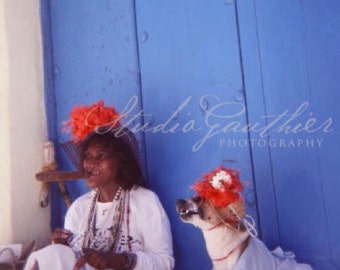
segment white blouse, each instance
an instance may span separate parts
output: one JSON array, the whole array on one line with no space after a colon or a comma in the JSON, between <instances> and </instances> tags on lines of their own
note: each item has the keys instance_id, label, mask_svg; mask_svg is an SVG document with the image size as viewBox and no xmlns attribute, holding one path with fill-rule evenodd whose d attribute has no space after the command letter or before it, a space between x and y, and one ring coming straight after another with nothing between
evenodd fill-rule
<instances>
[{"instance_id":1,"label":"white blouse","mask_svg":"<svg viewBox=\"0 0 340 270\"><path fill-rule=\"evenodd\" d=\"M129 224L123 223L123 233L118 248L118 252L128 251L128 246L131 246L131 251L137 255L137 262L135 270L168 270L173 269L174 265L172 242L169 220L156 194L150 190L140 187L135 187L130 192L130 207ZM81 226L85 217L86 219L86 212L90 203L91 197L90 192L76 199L67 212L65 219L65 228L71 231L76 237L81 231ZM112 224L113 211L109 211L115 207L112 204L116 202L104 203L97 203L96 236L98 244L109 235Z\"/></svg>"},{"instance_id":2,"label":"white blouse","mask_svg":"<svg viewBox=\"0 0 340 270\"><path fill-rule=\"evenodd\" d=\"M133 188L130 192L130 212L128 224L123 222L123 232L118 247L118 252L128 251L131 246L131 252L135 253L137 257L137 261L134 270L171 270L174 266L174 261L170 226L168 218L156 194L149 190L141 187ZM40 270L71 270L75 264L77 259L75 254L71 248L67 246L59 244L53 244L32 253L26 263L25 270L29 270L38 269L34 266L38 263ZM65 229L69 230L73 233L75 238L79 237L87 210L91 200L91 194L90 192L75 200L67 212L65 219ZM116 202L106 203L97 203L96 208L97 213L96 222L96 246L106 242L106 238L110 236L110 226L112 226L113 209ZM85 270L92 270L93 268L86 264L82 269Z\"/></svg>"}]
</instances>

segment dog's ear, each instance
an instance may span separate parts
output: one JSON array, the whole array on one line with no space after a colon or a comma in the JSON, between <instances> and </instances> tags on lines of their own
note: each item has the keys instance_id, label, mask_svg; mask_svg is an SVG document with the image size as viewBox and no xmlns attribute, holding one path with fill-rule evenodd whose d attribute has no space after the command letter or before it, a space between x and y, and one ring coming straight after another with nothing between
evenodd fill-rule
<instances>
[{"instance_id":1,"label":"dog's ear","mask_svg":"<svg viewBox=\"0 0 340 270\"><path fill-rule=\"evenodd\" d=\"M216 211L222 220L223 220L234 227L240 229L243 231L246 229L242 223L239 221L245 217L246 213L243 200L239 200L231 204L226 207L219 208L215 208Z\"/></svg>"},{"instance_id":2,"label":"dog's ear","mask_svg":"<svg viewBox=\"0 0 340 270\"><path fill-rule=\"evenodd\" d=\"M239 199L239 200L229 205L228 207L231 211L233 216L238 217L236 218L241 219L245 217L246 213L245 207L244 205L244 201L241 199Z\"/></svg>"}]
</instances>

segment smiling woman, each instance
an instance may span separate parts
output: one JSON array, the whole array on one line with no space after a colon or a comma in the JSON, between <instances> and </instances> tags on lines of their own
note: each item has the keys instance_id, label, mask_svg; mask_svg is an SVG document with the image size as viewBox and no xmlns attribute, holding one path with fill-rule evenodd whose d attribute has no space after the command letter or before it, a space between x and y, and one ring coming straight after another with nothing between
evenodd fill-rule
<instances>
[{"instance_id":1,"label":"smiling woman","mask_svg":"<svg viewBox=\"0 0 340 270\"><path fill-rule=\"evenodd\" d=\"M172 243L169 220L156 194L144 187L144 181L136 153L136 140L133 135L128 129L119 127L120 135L116 132L118 128L97 127L93 126L93 131L83 140L79 142L81 167L85 175L87 186L93 189L74 201L66 214L64 228L58 228L51 234L51 239L54 244L36 252L31 255L26 266L25 270L38 269L60 270L69 269L79 270L106 269L130 270L129 269L169 270L173 268L174 264L172 249ZM106 110L103 107L99 114Z\"/></svg>"},{"instance_id":2,"label":"smiling woman","mask_svg":"<svg viewBox=\"0 0 340 270\"><path fill-rule=\"evenodd\" d=\"M94 133L87 138L81 145L81 158L86 178L87 177L88 185L92 187L90 182L100 178L105 173L107 178L115 178L117 183L124 188L129 189L135 184L140 186L144 186L144 180L138 163L136 149L133 149L136 142L130 146L126 141L125 143L124 138L129 137L131 142L133 137L132 133L125 128L114 129L110 128L110 132L108 128L103 127L103 128L96 131L99 133ZM116 131L118 131L124 136L118 137ZM98 169L99 164L101 171L94 171L94 169Z\"/></svg>"}]
</instances>

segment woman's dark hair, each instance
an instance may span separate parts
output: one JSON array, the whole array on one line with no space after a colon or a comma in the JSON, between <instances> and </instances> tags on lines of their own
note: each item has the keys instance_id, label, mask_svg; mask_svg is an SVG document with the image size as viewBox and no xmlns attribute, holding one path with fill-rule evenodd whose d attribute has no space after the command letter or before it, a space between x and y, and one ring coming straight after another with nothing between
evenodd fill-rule
<instances>
[{"instance_id":1,"label":"woman's dark hair","mask_svg":"<svg viewBox=\"0 0 340 270\"><path fill-rule=\"evenodd\" d=\"M139 164L138 157L137 158L138 153L137 149L132 148L137 148L137 142L133 134L129 131L127 131L123 134L119 134L111 130L103 133L94 132L87 137L80 145L80 154L81 168L83 165L84 156L86 151L90 145L98 145L104 147L108 152L111 157L117 158L117 160L120 164L119 165L118 178L119 184L123 189L127 190L131 189L134 185L145 186L144 178ZM136 145L133 145L134 142Z\"/></svg>"}]
</instances>

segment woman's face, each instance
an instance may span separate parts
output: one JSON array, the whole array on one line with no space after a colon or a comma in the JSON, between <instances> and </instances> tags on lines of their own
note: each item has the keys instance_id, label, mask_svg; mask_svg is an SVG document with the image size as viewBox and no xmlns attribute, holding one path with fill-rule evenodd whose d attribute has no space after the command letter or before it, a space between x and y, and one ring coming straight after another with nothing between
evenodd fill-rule
<instances>
[{"instance_id":1,"label":"woman's face","mask_svg":"<svg viewBox=\"0 0 340 270\"><path fill-rule=\"evenodd\" d=\"M119 165L116 158L115 158L102 146L98 144L92 144L90 143L87 149L84 153L83 166L85 172L85 176L87 180L87 185L92 188L101 188L106 186L111 185L115 182L117 175L118 167Z\"/></svg>"}]
</instances>

